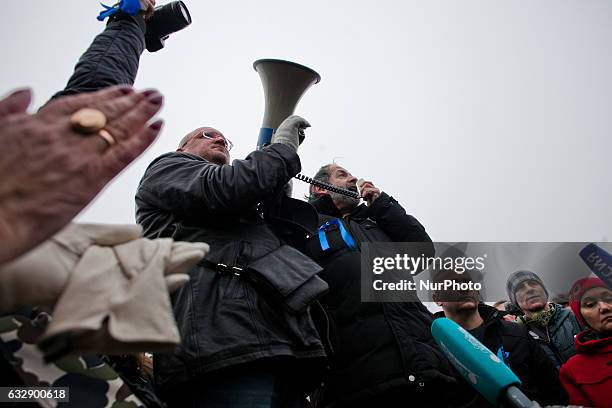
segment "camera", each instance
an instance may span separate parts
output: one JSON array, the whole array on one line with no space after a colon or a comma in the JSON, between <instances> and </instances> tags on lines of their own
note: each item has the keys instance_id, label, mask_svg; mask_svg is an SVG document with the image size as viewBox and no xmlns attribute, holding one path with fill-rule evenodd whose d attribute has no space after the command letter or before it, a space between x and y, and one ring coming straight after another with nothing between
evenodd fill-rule
<instances>
[{"instance_id":1,"label":"camera","mask_svg":"<svg viewBox=\"0 0 612 408\"><path fill-rule=\"evenodd\" d=\"M173 33L181 30L191 24L191 16L185 4L181 1L175 1L155 8L154 14L147 20L145 37L146 47L149 52L155 52L163 48L165 44L165 40Z\"/></svg>"}]
</instances>

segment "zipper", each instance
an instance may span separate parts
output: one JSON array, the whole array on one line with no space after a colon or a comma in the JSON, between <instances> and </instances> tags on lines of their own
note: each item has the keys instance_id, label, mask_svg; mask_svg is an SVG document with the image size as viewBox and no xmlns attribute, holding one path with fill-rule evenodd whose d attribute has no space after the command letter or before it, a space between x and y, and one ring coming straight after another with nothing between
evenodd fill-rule
<instances>
[{"instance_id":1,"label":"zipper","mask_svg":"<svg viewBox=\"0 0 612 408\"><path fill-rule=\"evenodd\" d=\"M315 304L320 308L323 313L324 317L325 317L326 329L325 337L330 350L331 354L334 355L336 354L330 337L331 326L329 317L326 310L325 309L319 301L315 301Z\"/></svg>"},{"instance_id":2,"label":"zipper","mask_svg":"<svg viewBox=\"0 0 612 408\"><path fill-rule=\"evenodd\" d=\"M546 330L547 340L549 346L560 363L563 364L564 362L559 352L553 342L550 336L549 327L548 323L546 326Z\"/></svg>"}]
</instances>

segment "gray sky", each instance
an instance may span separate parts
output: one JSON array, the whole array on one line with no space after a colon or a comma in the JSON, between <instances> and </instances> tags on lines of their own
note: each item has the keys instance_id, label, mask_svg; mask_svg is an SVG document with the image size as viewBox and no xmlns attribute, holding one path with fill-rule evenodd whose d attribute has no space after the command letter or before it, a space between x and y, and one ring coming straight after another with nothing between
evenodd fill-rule
<instances>
[{"instance_id":1,"label":"gray sky","mask_svg":"<svg viewBox=\"0 0 612 408\"><path fill-rule=\"evenodd\" d=\"M482 1L292 1L187 1L194 24L169 39L166 48L155 54L144 53L135 87L157 87L167 97L160 116L167 121L164 131L150 150L109 186L78 219L89 222L126 223L134 222L134 192L147 164L157 155L174 149L182 136L197 126L215 126L234 142L233 158L242 158L254 148L263 114L263 90L251 63L258 58L290 59L319 71L323 80L308 91L295 111L313 124L300 151L304 173L312 176L319 166L335 159L355 175L370 180L395 197L424 224L435 241L598 241L610 238L612 219L609 214L612 195L610 187L612 139L612 3L600 0ZM96 1L64 0L60 2L26 0L4 3L0 19L2 65L0 69L0 94L25 85L34 87L36 108L65 84L79 56L104 26L94 18L101 9ZM296 181L293 196L303 196L308 186Z\"/></svg>"}]
</instances>

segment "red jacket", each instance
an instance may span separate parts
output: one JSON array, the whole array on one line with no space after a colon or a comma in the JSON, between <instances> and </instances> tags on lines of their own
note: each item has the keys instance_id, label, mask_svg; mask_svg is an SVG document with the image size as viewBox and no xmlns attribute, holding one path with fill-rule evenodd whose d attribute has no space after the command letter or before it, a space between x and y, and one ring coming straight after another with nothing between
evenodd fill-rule
<instances>
[{"instance_id":1,"label":"red jacket","mask_svg":"<svg viewBox=\"0 0 612 408\"><path fill-rule=\"evenodd\" d=\"M612 408L612 336L596 339L591 331L586 330L578 334L575 339L577 354L570 358L560 369L560 379L569 396L569 402L573 405L580 405L599 408Z\"/></svg>"}]
</instances>

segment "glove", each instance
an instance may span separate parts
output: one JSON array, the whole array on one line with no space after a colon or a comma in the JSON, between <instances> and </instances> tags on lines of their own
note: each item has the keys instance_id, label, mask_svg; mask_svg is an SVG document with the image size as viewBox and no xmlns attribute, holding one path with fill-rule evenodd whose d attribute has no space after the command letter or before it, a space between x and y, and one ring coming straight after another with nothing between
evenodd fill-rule
<instances>
[{"instance_id":1,"label":"glove","mask_svg":"<svg viewBox=\"0 0 612 408\"><path fill-rule=\"evenodd\" d=\"M300 143L300 139L304 137L304 129L310 126L309 122L297 115L292 115L285 119L278 128L272 138L271 143L280 143L291 147L296 153Z\"/></svg>"},{"instance_id":2,"label":"glove","mask_svg":"<svg viewBox=\"0 0 612 408\"><path fill-rule=\"evenodd\" d=\"M78 224L72 223L55 236L16 260L0 267L0 311L9 311L21 306L45 304L52 305L58 300L80 259L90 247L94 246L115 248L119 253L124 245L131 242L148 241L140 238L141 227L136 225L112 225ZM189 280L187 273L191 266L198 262L209 250L208 244L200 243L192 243L174 242L164 272L166 285L169 292L177 289ZM143 260L135 258L134 264Z\"/></svg>"}]
</instances>

